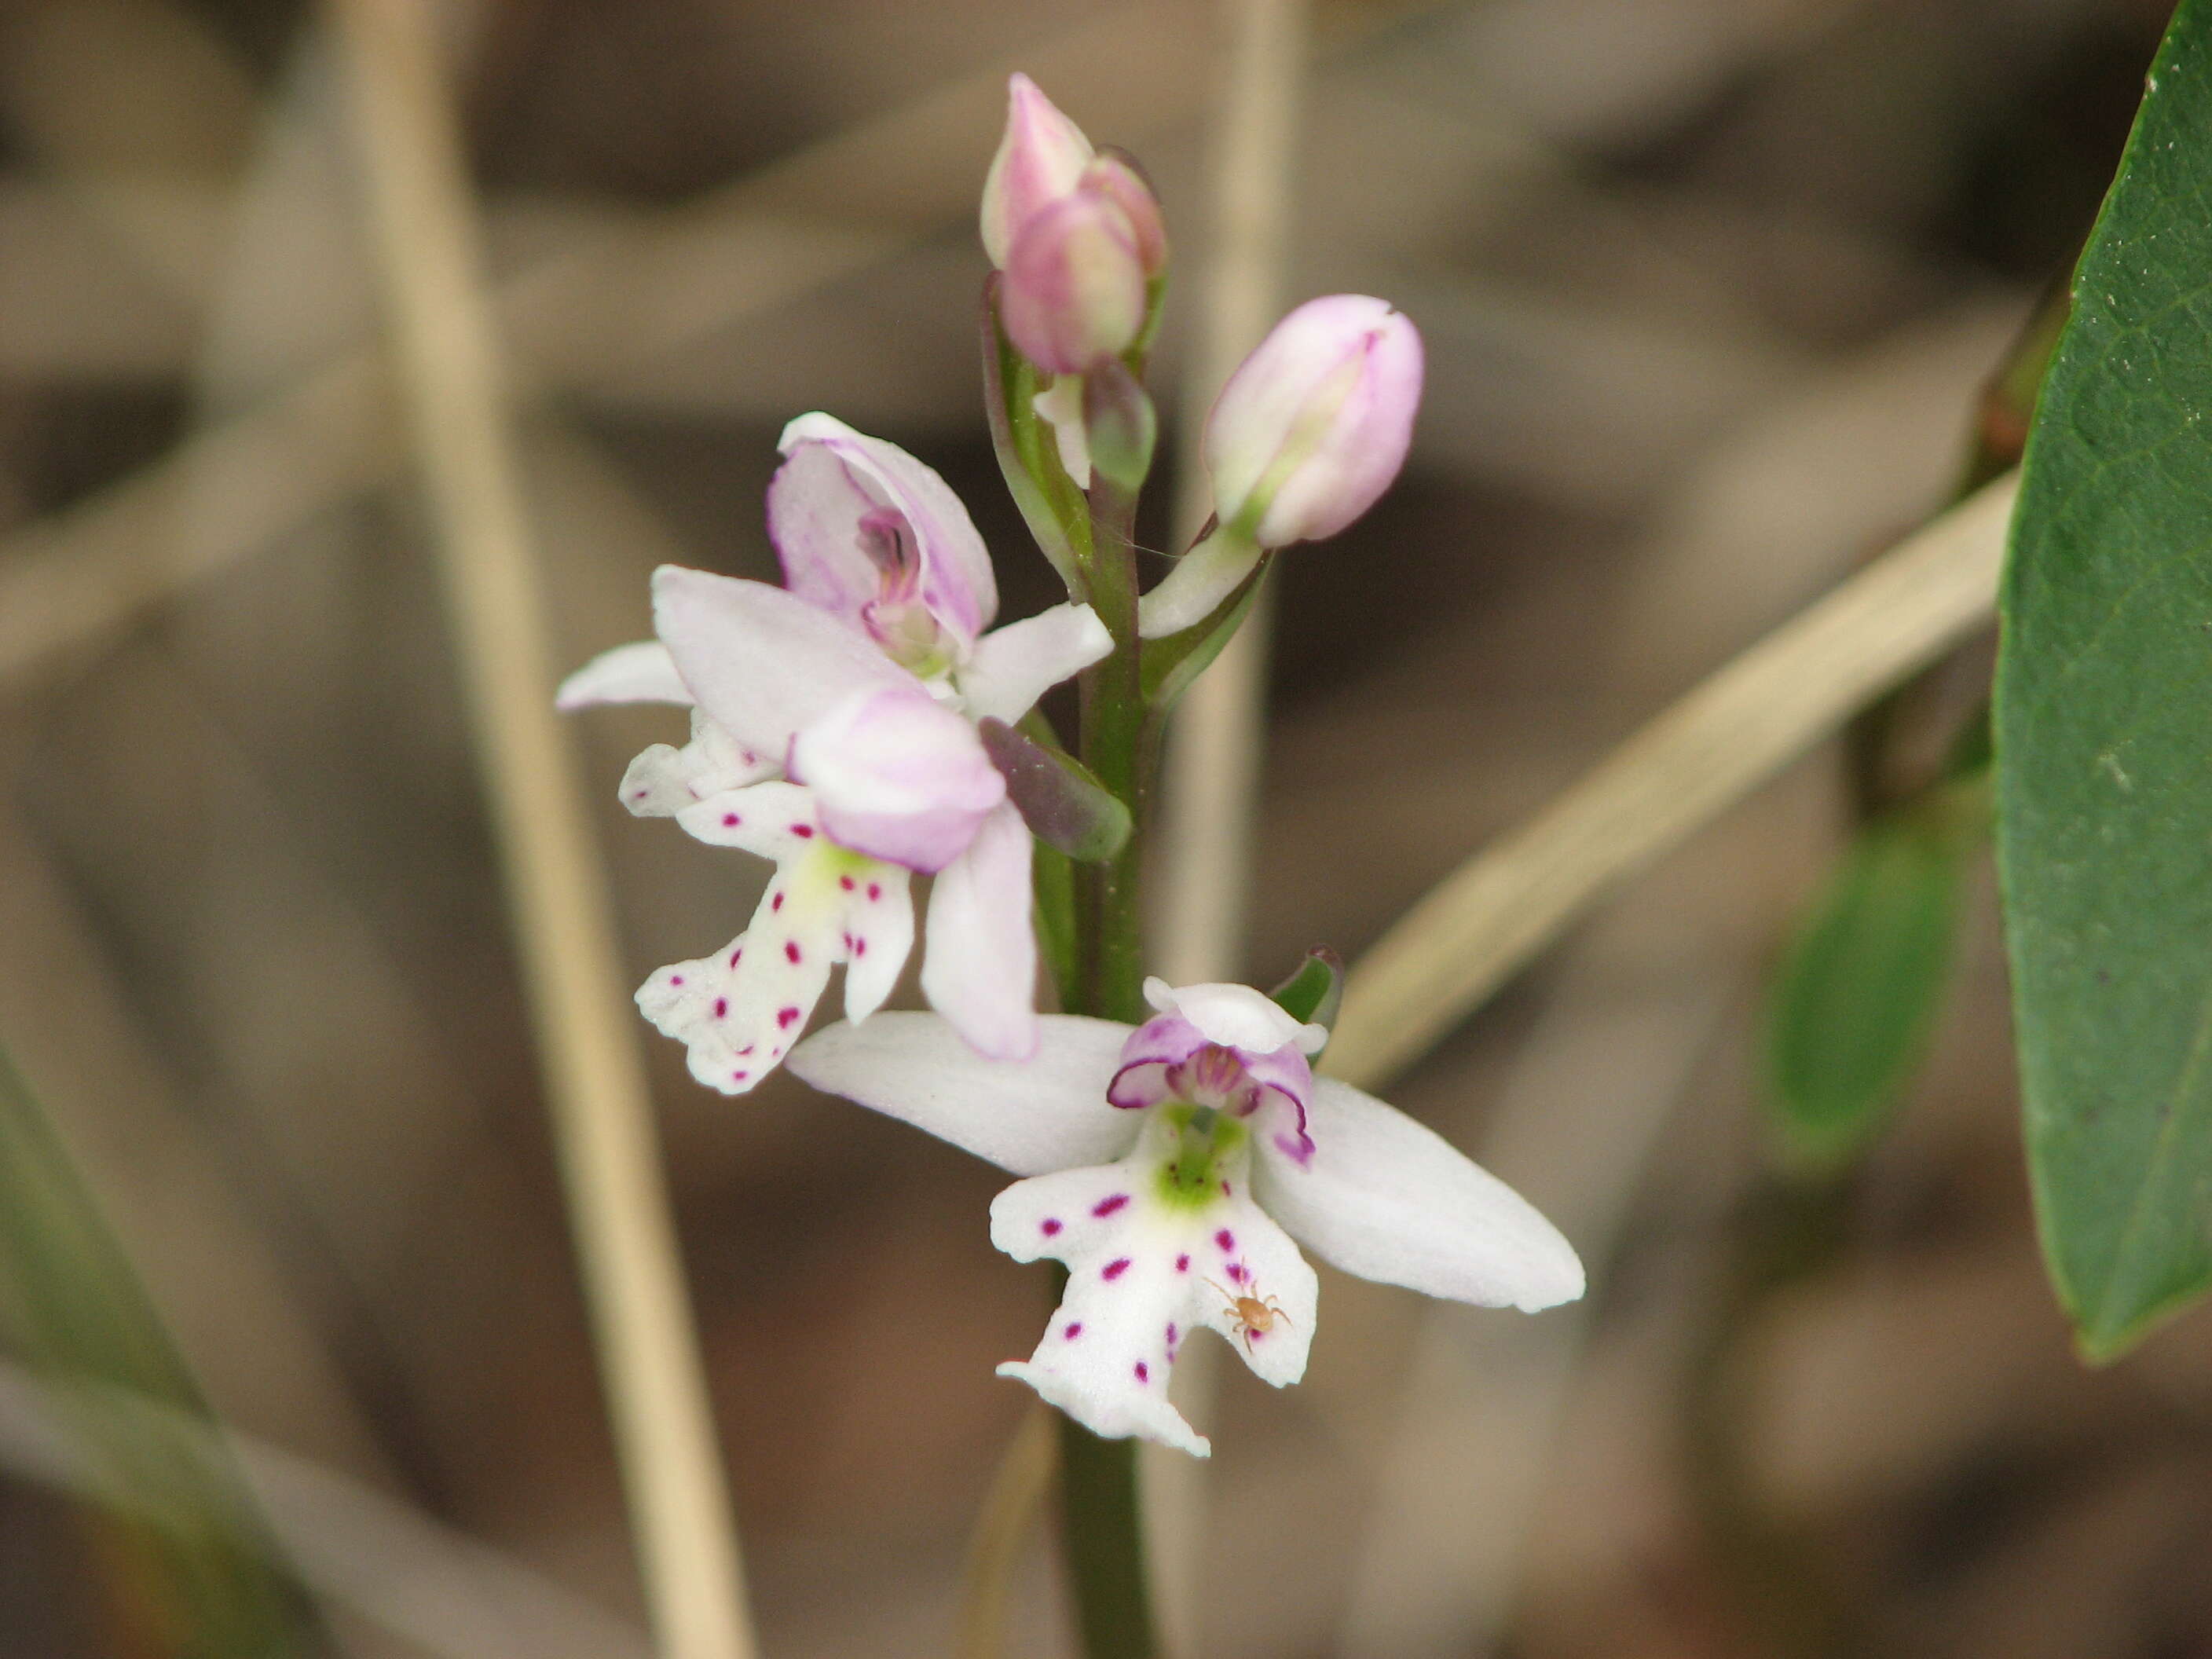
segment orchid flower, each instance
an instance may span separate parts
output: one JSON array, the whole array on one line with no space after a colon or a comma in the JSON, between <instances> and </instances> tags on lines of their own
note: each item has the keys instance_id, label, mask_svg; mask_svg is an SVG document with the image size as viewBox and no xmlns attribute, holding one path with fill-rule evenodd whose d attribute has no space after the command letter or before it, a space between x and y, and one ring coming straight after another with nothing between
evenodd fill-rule
<instances>
[{"instance_id":1,"label":"orchid flower","mask_svg":"<svg viewBox=\"0 0 2212 1659\"><path fill-rule=\"evenodd\" d=\"M791 1069L813 1085L915 1124L1023 1176L992 1205L992 1243L1020 1262L1052 1257L1069 1273L1062 1302L1030 1358L999 1367L1101 1437L1143 1436L1203 1457L1211 1448L1167 1400L1168 1376L1186 1337L1202 1328L1221 1335L1259 1377L1279 1388L1300 1380L1316 1327L1317 1282L1298 1245L1346 1272L1462 1302L1537 1310L1582 1295L1584 1273L1571 1245L1522 1197L1409 1117L1348 1085L1313 1076L1309 1059L1327 1036L1246 986L1209 984L1173 989L1154 978L1144 988L1157 1015L1139 1027L1078 1016L1045 1016L1036 1057L1012 1065L980 1056L942 1018L887 1013L866 1026L831 1025L793 1054Z\"/></svg>"},{"instance_id":2,"label":"orchid flower","mask_svg":"<svg viewBox=\"0 0 2212 1659\"><path fill-rule=\"evenodd\" d=\"M747 931L712 956L659 969L638 992L639 1007L664 1033L685 1042L694 1077L728 1095L749 1091L799 1038L835 967L844 964L847 1018L864 1021L889 994L914 943L911 874L934 873L922 990L967 1041L1002 1059L1026 1056L1036 1042L1029 833L975 728L979 719L1018 721L1047 688L1107 654L1112 640L1089 606L1064 605L987 634L998 602L988 555L963 506L935 472L902 450L817 413L791 422L769 492L769 523L787 587L665 566L653 578L656 639L607 652L570 678L558 697L563 709L622 701L690 705L691 741L647 748L628 769L620 798L635 814L672 817L696 839L766 856L778 866Z\"/></svg>"}]
</instances>

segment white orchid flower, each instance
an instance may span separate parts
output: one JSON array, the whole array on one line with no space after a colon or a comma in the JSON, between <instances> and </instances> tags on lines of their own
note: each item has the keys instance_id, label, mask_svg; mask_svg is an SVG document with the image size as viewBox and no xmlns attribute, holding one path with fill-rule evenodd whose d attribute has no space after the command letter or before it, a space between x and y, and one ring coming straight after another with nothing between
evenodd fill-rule
<instances>
[{"instance_id":1,"label":"white orchid flower","mask_svg":"<svg viewBox=\"0 0 2212 1659\"><path fill-rule=\"evenodd\" d=\"M969 1042L999 1059L1025 1057L1036 1044L1030 835L975 728L983 717L1018 721L1047 688L1107 655L1112 640L1089 606L1065 605L987 634L998 600L987 551L957 498L933 471L900 449L817 413L791 422L769 495L769 525L787 587L665 566L653 578L656 640L616 647L569 677L558 697L564 710L608 702L659 702L692 707L691 741L649 747L628 769L620 798L636 814L672 817L696 839L769 857L778 866L747 931L714 955L659 969L637 993L640 1007L665 1033L686 1043L694 1077L728 1095L749 1091L797 1042L835 967L846 965L846 1016L856 1024L873 1013L894 986L915 939L910 875L934 873L922 991Z\"/></svg>"},{"instance_id":2,"label":"white orchid flower","mask_svg":"<svg viewBox=\"0 0 2212 1659\"><path fill-rule=\"evenodd\" d=\"M1317 1281L1299 1246L1345 1271L1453 1300L1536 1310L1580 1297L1584 1272L1567 1240L1519 1195L1415 1121L1352 1086L1312 1075L1308 1059L1327 1036L1246 986L1201 985L1174 989L1154 979L1145 988L1158 1016L1139 1027L1082 1017L1046 1015L1036 1057L1013 1065L981 1056L943 1019L918 1012L826 1028L797 1048L790 1068L810 1084L919 1126L1024 1178L1000 1194L990 1212L993 1244L1022 1262L1050 1256L1067 1267L1066 1292L1031 1357L1000 1367L1102 1437L1143 1436L1203 1457L1211 1449L1166 1398L1170 1373L1184 1339L1201 1327L1220 1334L1261 1378L1280 1388L1303 1376L1316 1319Z\"/></svg>"}]
</instances>

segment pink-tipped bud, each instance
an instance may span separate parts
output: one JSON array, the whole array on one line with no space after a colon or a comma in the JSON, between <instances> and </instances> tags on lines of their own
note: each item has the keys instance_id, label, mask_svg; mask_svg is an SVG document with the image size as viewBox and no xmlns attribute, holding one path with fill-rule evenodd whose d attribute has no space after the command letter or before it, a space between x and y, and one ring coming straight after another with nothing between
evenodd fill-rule
<instances>
[{"instance_id":1,"label":"pink-tipped bud","mask_svg":"<svg viewBox=\"0 0 2212 1659\"><path fill-rule=\"evenodd\" d=\"M1392 482L1406 458L1422 385L1423 356L1419 337L1409 320L1380 299L1349 295L1317 298L1291 312L1232 374L1209 413L1201 448L1223 529L1269 548L1332 536L1364 512Z\"/></svg>"},{"instance_id":2,"label":"pink-tipped bud","mask_svg":"<svg viewBox=\"0 0 2212 1659\"><path fill-rule=\"evenodd\" d=\"M1085 190L1074 192L1031 215L1018 230L1007 257L1000 296L1001 319L1010 338L1030 362L1055 374L1083 374L1103 358L1116 356L1134 341L1146 321L1146 271L1126 213L1102 193Z\"/></svg>"},{"instance_id":3,"label":"pink-tipped bud","mask_svg":"<svg viewBox=\"0 0 2212 1659\"><path fill-rule=\"evenodd\" d=\"M1139 168L1124 155L1109 148L1097 156L1083 171L1078 188L1103 196L1120 208L1127 217L1135 247L1147 278L1158 277L1168 265L1168 245L1165 225L1158 199Z\"/></svg>"},{"instance_id":4,"label":"pink-tipped bud","mask_svg":"<svg viewBox=\"0 0 2212 1659\"><path fill-rule=\"evenodd\" d=\"M1051 103L1028 76L1017 72L1011 77L1006 127L986 178L981 202L981 227L984 246L995 268L1006 269L1013 242L1025 222L1043 208L1073 193L1094 149L1081 131Z\"/></svg>"}]
</instances>

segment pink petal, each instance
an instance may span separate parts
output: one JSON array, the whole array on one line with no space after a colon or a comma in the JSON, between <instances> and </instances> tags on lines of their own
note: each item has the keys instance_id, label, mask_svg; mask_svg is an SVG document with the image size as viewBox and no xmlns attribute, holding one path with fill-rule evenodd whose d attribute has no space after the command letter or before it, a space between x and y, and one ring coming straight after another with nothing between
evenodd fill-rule
<instances>
[{"instance_id":1,"label":"pink petal","mask_svg":"<svg viewBox=\"0 0 2212 1659\"><path fill-rule=\"evenodd\" d=\"M1006 794L1004 776L993 766L972 725L939 703L909 679L904 685L859 692L801 732L790 750L789 772L810 787L824 830L844 847L924 872L939 871L961 855Z\"/></svg>"},{"instance_id":2,"label":"pink petal","mask_svg":"<svg viewBox=\"0 0 2212 1659\"><path fill-rule=\"evenodd\" d=\"M858 690L918 685L912 677L890 661L867 639L817 607L771 585L665 565L653 574L655 629L706 713L743 746L762 756L781 757L799 729L823 716Z\"/></svg>"},{"instance_id":3,"label":"pink petal","mask_svg":"<svg viewBox=\"0 0 2212 1659\"><path fill-rule=\"evenodd\" d=\"M841 611L857 592L863 602L876 596L874 565L859 548L860 520L867 512L887 507L902 516L913 533L921 564L921 599L930 614L957 636L964 649L997 614L998 597L988 552L961 501L935 471L895 444L863 434L824 413L799 416L786 427L778 447L788 459L770 485L769 531L793 590ZM842 474L842 483L823 464L826 459Z\"/></svg>"}]
</instances>

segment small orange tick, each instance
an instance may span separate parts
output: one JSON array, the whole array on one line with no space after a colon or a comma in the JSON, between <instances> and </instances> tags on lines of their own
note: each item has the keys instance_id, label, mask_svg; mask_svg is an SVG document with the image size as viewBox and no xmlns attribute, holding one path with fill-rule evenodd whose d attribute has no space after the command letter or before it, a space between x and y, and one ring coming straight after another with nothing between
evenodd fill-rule
<instances>
[{"instance_id":1,"label":"small orange tick","mask_svg":"<svg viewBox=\"0 0 2212 1659\"><path fill-rule=\"evenodd\" d=\"M1205 1282L1224 1299L1225 1310L1235 1323L1236 1334L1242 1338L1249 1352L1254 1336L1270 1334L1279 1321L1286 1326L1294 1323L1274 1297L1261 1297L1255 1279L1249 1284L1249 1294L1236 1294L1209 1279Z\"/></svg>"}]
</instances>

